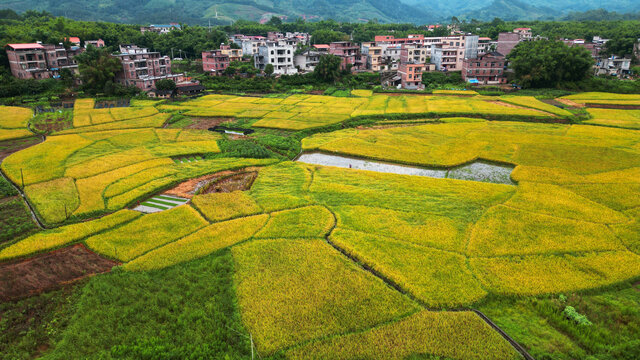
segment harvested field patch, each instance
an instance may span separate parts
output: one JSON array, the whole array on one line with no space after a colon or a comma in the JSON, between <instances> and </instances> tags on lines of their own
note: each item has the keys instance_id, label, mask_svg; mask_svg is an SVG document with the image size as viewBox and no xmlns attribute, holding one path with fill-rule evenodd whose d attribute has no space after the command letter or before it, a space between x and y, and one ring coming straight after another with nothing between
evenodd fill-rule
<instances>
[{"instance_id":1,"label":"harvested field patch","mask_svg":"<svg viewBox=\"0 0 640 360\"><path fill-rule=\"evenodd\" d=\"M193 117L190 119L194 122L184 128L188 129L207 130L210 128L217 126L223 123L231 121L231 118L209 118Z\"/></svg>"},{"instance_id":2,"label":"harvested field patch","mask_svg":"<svg viewBox=\"0 0 640 360\"><path fill-rule=\"evenodd\" d=\"M101 257L90 251L84 245L78 244L17 262L0 264L0 301L11 301L54 289L87 276L108 271L118 263Z\"/></svg>"}]
</instances>

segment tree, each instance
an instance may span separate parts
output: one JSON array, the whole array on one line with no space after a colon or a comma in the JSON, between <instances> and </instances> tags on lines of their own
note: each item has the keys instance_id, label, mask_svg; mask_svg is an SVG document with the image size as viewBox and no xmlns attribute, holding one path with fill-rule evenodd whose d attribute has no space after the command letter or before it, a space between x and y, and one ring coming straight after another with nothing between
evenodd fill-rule
<instances>
[{"instance_id":1,"label":"tree","mask_svg":"<svg viewBox=\"0 0 640 360\"><path fill-rule=\"evenodd\" d=\"M274 66L271 64L267 64L265 67L264 71L267 76L271 76L274 72Z\"/></svg>"},{"instance_id":2,"label":"tree","mask_svg":"<svg viewBox=\"0 0 640 360\"><path fill-rule=\"evenodd\" d=\"M73 85L74 81L74 76L71 70L67 68L64 68L60 70L60 77L62 82L65 86L69 88Z\"/></svg>"},{"instance_id":3,"label":"tree","mask_svg":"<svg viewBox=\"0 0 640 360\"><path fill-rule=\"evenodd\" d=\"M118 71L122 71L122 66L119 59L110 55L106 48L97 48L90 45L84 53L78 55L73 58L77 61L81 79L83 83L83 88L89 92L94 93L103 91L107 82L112 81Z\"/></svg>"},{"instance_id":4,"label":"tree","mask_svg":"<svg viewBox=\"0 0 640 360\"><path fill-rule=\"evenodd\" d=\"M340 57L333 55L325 55L319 58L319 62L314 70L314 75L321 80L327 82L336 81L340 74L340 66L342 61Z\"/></svg>"},{"instance_id":5,"label":"tree","mask_svg":"<svg viewBox=\"0 0 640 360\"><path fill-rule=\"evenodd\" d=\"M173 80L169 79L164 79L156 81L155 88L158 90L175 90L176 88L176 84Z\"/></svg>"},{"instance_id":6,"label":"tree","mask_svg":"<svg viewBox=\"0 0 640 360\"><path fill-rule=\"evenodd\" d=\"M312 35L311 39L314 44L325 44L338 41L343 41L348 39L349 37L346 33L325 29L321 30L314 31L311 35Z\"/></svg>"},{"instance_id":7,"label":"tree","mask_svg":"<svg viewBox=\"0 0 640 360\"><path fill-rule=\"evenodd\" d=\"M271 19L265 24L273 26L278 27L282 26L282 20L281 18L276 16L272 16Z\"/></svg>"},{"instance_id":8,"label":"tree","mask_svg":"<svg viewBox=\"0 0 640 360\"><path fill-rule=\"evenodd\" d=\"M542 40L538 41L528 41L519 43L507 57L515 73L516 78L523 87L554 87L563 82L571 82L584 80L588 76L593 65L593 60L589 51L580 46L569 47L560 41Z\"/></svg>"}]
</instances>

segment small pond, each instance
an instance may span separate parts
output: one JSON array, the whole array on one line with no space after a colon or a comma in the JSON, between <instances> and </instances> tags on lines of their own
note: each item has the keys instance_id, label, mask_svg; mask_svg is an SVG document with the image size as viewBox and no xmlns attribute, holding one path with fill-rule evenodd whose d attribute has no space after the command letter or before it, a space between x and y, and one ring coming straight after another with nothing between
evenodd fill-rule
<instances>
[{"instance_id":1,"label":"small pond","mask_svg":"<svg viewBox=\"0 0 640 360\"><path fill-rule=\"evenodd\" d=\"M422 176L436 178L448 178L501 184L516 185L511 179L510 175L514 167L506 165L501 165L482 161L478 161L452 168L438 168L418 167L380 162L328 154L320 153L304 153L296 160L303 163L347 168L396 174Z\"/></svg>"}]
</instances>

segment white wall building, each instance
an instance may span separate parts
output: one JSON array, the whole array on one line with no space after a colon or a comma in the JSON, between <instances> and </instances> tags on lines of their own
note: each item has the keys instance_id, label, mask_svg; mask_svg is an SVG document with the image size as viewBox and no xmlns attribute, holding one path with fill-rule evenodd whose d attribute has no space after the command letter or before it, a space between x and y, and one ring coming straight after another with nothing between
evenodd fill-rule
<instances>
[{"instance_id":1,"label":"white wall building","mask_svg":"<svg viewBox=\"0 0 640 360\"><path fill-rule=\"evenodd\" d=\"M264 70L267 64L272 64L274 68L274 74L296 74L297 70L294 64L294 59L295 47L284 42L267 41L264 45L258 47L258 53L254 57L256 69Z\"/></svg>"}]
</instances>

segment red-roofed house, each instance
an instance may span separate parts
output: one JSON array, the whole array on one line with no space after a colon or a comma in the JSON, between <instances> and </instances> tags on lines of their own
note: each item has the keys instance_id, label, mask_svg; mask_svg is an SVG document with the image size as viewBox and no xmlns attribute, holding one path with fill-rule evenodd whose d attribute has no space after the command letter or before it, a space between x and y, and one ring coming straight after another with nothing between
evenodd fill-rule
<instances>
[{"instance_id":1,"label":"red-roofed house","mask_svg":"<svg viewBox=\"0 0 640 360\"><path fill-rule=\"evenodd\" d=\"M329 52L330 46L327 44L316 44L312 46L318 51L321 52Z\"/></svg>"},{"instance_id":2,"label":"red-roofed house","mask_svg":"<svg viewBox=\"0 0 640 360\"><path fill-rule=\"evenodd\" d=\"M77 73L77 64L72 58L84 50L80 48L66 49L62 44L56 45L33 43L25 43L23 44L9 44L5 47L12 75L18 78L25 79L35 79L60 78L60 70L65 68Z\"/></svg>"},{"instance_id":3,"label":"red-roofed house","mask_svg":"<svg viewBox=\"0 0 640 360\"><path fill-rule=\"evenodd\" d=\"M81 42L79 37L68 37L70 38L66 38L63 40L68 40L72 45L77 46L79 47Z\"/></svg>"}]
</instances>

